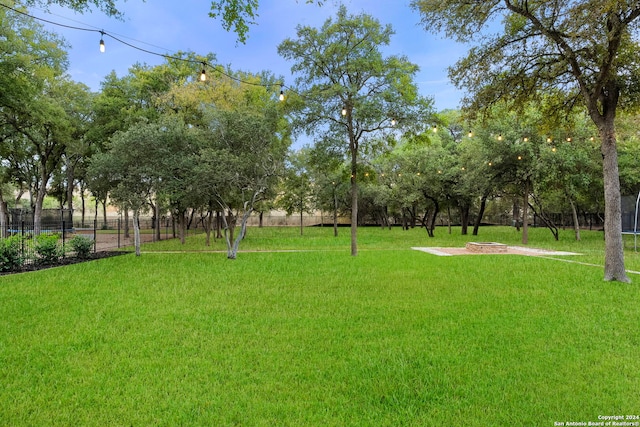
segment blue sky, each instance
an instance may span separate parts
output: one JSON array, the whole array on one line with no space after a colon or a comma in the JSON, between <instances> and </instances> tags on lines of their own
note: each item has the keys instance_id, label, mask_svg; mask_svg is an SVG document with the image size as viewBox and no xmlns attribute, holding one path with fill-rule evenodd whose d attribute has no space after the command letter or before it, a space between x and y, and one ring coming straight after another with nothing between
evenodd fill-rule
<instances>
[{"instance_id":1,"label":"blue sky","mask_svg":"<svg viewBox=\"0 0 640 427\"><path fill-rule=\"evenodd\" d=\"M293 84L290 68L292 64L278 56L277 47L285 38L295 38L297 25L321 26L329 17L335 16L338 6L338 1L328 0L322 7L299 0L260 0L259 16L251 27L246 44L239 43L235 34L224 31L220 22L209 17L210 2L206 0L130 0L118 5L125 14L122 21L107 17L101 12L78 14L64 8L52 7L50 13L38 8L31 9L32 15L68 25L102 30L139 47L159 53L172 53L189 50L201 54L214 53L219 64L230 65L232 69L253 72L268 70L284 78L286 84ZM419 24L419 15L409 7L409 0L343 0L350 14L366 13L375 17L383 24L391 24L396 33L391 40L391 45L385 48L385 54L405 54L410 61L420 66L417 78L421 94L434 98L436 109L458 108L462 94L448 81L447 68L467 52L464 46L425 31ZM130 66L137 62L155 65L163 62L162 58L133 49L105 36L106 52L101 54L98 49L100 34L70 29L46 24L45 26L64 37L71 46L69 50L69 73L73 80L85 83L94 91L99 91L101 80L114 69L119 77L125 75Z\"/></svg>"}]
</instances>

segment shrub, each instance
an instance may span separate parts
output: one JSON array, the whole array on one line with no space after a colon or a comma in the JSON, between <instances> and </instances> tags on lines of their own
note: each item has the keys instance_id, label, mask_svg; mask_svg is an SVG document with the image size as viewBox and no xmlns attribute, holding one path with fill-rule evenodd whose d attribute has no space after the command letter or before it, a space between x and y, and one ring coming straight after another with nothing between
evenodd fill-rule
<instances>
[{"instance_id":1,"label":"shrub","mask_svg":"<svg viewBox=\"0 0 640 427\"><path fill-rule=\"evenodd\" d=\"M41 235L36 238L34 248L38 257L37 262L47 265L58 263L60 259L64 254L63 249L59 243L59 237L56 233L52 235Z\"/></svg>"},{"instance_id":2,"label":"shrub","mask_svg":"<svg viewBox=\"0 0 640 427\"><path fill-rule=\"evenodd\" d=\"M22 236L15 235L0 240L0 271L4 272L19 269L24 263L24 259L21 248L22 240Z\"/></svg>"},{"instance_id":3,"label":"shrub","mask_svg":"<svg viewBox=\"0 0 640 427\"><path fill-rule=\"evenodd\" d=\"M78 258L84 259L88 258L91 252L93 245L93 240L85 236L75 235L69 242L69 244L75 253Z\"/></svg>"}]
</instances>

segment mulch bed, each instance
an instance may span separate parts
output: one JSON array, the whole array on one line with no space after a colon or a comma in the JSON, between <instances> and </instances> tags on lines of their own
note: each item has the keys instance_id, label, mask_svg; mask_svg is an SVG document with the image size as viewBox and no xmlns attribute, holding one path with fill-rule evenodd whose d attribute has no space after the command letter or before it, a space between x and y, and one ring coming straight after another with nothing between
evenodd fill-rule
<instances>
[{"instance_id":1,"label":"mulch bed","mask_svg":"<svg viewBox=\"0 0 640 427\"><path fill-rule=\"evenodd\" d=\"M120 251L99 251L101 252L91 253L88 258L68 257L61 258L57 263L47 263L47 264L35 262L23 265L21 268L9 271L0 272L0 276L22 273L42 270L57 267L70 265L85 262L127 254L130 252Z\"/></svg>"}]
</instances>

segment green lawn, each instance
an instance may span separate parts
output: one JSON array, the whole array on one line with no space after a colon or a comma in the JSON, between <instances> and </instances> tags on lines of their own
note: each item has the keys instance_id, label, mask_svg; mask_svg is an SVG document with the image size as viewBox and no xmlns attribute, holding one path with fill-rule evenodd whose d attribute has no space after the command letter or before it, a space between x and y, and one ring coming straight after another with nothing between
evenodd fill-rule
<instances>
[{"instance_id":1,"label":"green lawn","mask_svg":"<svg viewBox=\"0 0 640 427\"><path fill-rule=\"evenodd\" d=\"M343 228L335 239L331 228L306 228L302 237L297 228L250 229L236 261L227 260L221 240L205 249L203 236L191 236L184 247L172 240L144 246L142 257L127 255L67 267L0 278L0 425L103 425L382 426L552 426L556 422L598 421L598 416L640 414L640 275L631 274L634 284L604 283L602 267L603 251L602 232L583 232L583 241L575 242L568 230L555 243L547 230L531 229L530 246L575 251L584 255L553 259L505 255L439 257L409 249L413 246L462 246L470 240L517 244L520 236L513 228L483 228L477 238L439 228L433 240L422 230L360 228L360 255L349 256L349 229ZM631 240L626 241L627 268L640 271L640 260Z\"/></svg>"}]
</instances>

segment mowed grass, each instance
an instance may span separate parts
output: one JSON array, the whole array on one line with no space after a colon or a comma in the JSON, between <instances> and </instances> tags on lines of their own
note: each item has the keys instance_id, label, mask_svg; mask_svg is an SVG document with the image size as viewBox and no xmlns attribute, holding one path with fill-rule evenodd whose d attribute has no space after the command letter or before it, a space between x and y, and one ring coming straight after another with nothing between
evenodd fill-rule
<instances>
[{"instance_id":1,"label":"mowed grass","mask_svg":"<svg viewBox=\"0 0 640 427\"><path fill-rule=\"evenodd\" d=\"M640 276L631 273L634 284L604 283L602 268L591 266L603 260L602 233L583 231L583 240L575 243L567 233L557 243L541 229L531 230L530 246L576 251L584 255L559 258L584 264L542 258L505 255L439 257L409 249L413 246L462 246L470 240L518 244L520 235L513 228L484 228L476 238L438 228L435 239L428 239L424 230L360 228L360 254L349 256L349 229L341 229L337 239L330 228L285 229L250 229L236 261L226 260L225 248L221 240L205 249L203 236L191 236L184 247L171 240L145 246L142 257L127 255L61 268L0 278L0 425L123 425L364 426L519 425L542 426L569 421L598 421L598 415L638 414L640 402ZM640 270L633 243L626 242L627 267Z\"/></svg>"}]
</instances>

